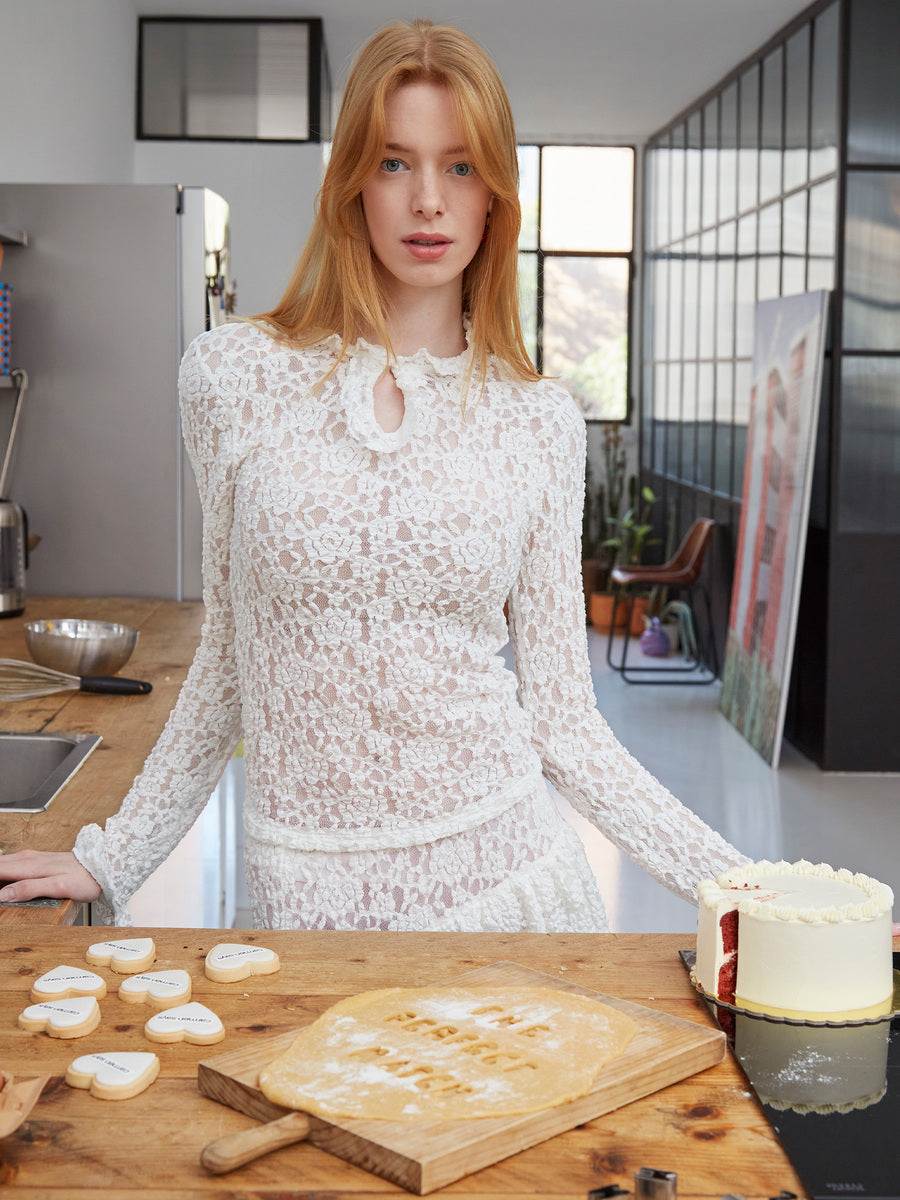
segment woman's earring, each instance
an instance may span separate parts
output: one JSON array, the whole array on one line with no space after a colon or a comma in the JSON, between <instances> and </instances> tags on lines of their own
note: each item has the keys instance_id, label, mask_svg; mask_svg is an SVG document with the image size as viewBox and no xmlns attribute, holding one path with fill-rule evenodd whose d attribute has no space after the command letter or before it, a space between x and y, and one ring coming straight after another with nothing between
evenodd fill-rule
<instances>
[{"instance_id":1,"label":"woman's earring","mask_svg":"<svg viewBox=\"0 0 900 1200\"><path fill-rule=\"evenodd\" d=\"M481 245L485 244L487 240L490 223L490 211L488 211L486 215L485 223L482 237L481 241Z\"/></svg>"}]
</instances>

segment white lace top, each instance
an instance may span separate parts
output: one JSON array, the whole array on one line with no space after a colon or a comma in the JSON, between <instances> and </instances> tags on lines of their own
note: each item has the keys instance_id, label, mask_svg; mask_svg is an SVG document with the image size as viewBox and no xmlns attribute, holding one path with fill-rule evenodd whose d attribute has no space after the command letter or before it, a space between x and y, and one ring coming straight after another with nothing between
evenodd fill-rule
<instances>
[{"instance_id":1,"label":"white lace top","mask_svg":"<svg viewBox=\"0 0 900 1200\"><path fill-rule=\"evenodd\" d=\"M127 899L191 826L243 735L247 781L245 815L248 880L256 925L290 927L428 929L603 929L606 917L580 845L549 799L542 775L657 880L692 901L699 878L715 875L744 857L674 798L624 750L596 710L587 656L579 550L585 450L585 425L567 393L551 382L513 383L492 363L483 392L474 381L463 412L460 387L472 352L444 360L421 351L392 368L406 405L401 427L388 434L374 419L373 386L384 368L384 350L359 341L326 379L339 354L337 337L305 351L292 351L248 323L232 323L200 336L188 350L181 371L184 430L203 502L205 623L199 650L168 724L115 818L80 831L74 851L104 889L97 919L128 923ZM500 654L510 637L515 675Z\"/></svg>"}]
</instances>

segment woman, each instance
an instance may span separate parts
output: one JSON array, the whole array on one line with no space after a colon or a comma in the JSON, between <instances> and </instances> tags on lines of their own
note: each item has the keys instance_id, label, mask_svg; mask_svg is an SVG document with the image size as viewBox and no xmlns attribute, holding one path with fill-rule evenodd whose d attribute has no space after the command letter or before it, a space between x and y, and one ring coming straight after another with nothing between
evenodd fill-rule
<instances>
[{"instance_id":1,"label":"woman","mask_svg":"<svg viewBox=\"0 0 900 1200\"><path fill-rule=\"evenodd\" d=\"M694 901L696 881L744 858L676 800L623 750L595 708L586 648L579 553L585 426L566 391L536 375L522 343L516 308L517 178L514 128L505 91L487 54L458 31L418 21L385 28L366 45L348 81L311 238L280 306L252 323L230 324L198 337L185 355L181 378L184 427L204 506L204 631L195 661L166 729L115 818L81 830L72 855L17 854L0 861L0 876L20 880L0 891L0 900L53 894L98 901L96 916L127 924L127 899L194 821L242 735L247 769L246 861L254 924L259 927L467 930L604 930L606 914L579 840L558 813L542 775L655 878ZM507 639L506 602L516 673L498 656Z\"/></svg>"}]
</instances>

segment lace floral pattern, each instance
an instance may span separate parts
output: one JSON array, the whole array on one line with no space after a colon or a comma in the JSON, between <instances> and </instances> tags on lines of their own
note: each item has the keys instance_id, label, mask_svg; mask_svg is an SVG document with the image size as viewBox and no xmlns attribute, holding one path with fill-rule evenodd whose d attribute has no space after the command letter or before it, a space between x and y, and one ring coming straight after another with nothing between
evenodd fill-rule
<instances>
[{"instance_id":1,"label":"lace floral pattern","mask_svg":"<svg viewBox=\"0 0 900 1200\"><path fill-rule=\"evenodd\" d=\"M127 899L193 823L242 734L245 748L248 874L256 924L316 928L603 929L606 917L584 856L550 801L541 774L660 883L694 901L696 881L745 859L679 802L625 751L595 708L586 647L579 552L585 430L568 394L549 382L512 383L493 365L483 388L474 383L463 413L461 391L471 352L446 360L421 352L391 368L406 403L401 428L386 434L374 417L372 387L384 368L384 351L359 341L336 367L337 338L300 353L247 324L230 324L197 338L184 357L181 380L184 428L204 507L204 628L199 651L165 731L115 818L80 832L75 852L102 885L105 918L127 923ZM514 651L515 675L499 655L509 635Z\"/></svg>"}]
</instances>

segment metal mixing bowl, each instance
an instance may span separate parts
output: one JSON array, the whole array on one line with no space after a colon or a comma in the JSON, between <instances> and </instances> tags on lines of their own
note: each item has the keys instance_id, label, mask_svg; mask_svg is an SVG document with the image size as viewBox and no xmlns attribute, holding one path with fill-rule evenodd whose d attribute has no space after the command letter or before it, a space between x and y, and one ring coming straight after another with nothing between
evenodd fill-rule
<instances>
[{"instance_id":1,"label":"metal mixing bowl","mask_svg":"<svg viewBox=\"0 0 900 1200\"><path fill-rule=\"evenodd\" d=\"M138 640L138 630L123 624L77 619L66 619L33 621L24 625L26 645L34 661L40 665L77 676L114 674L128 661Z\"/></svg>"}]
</instances>

